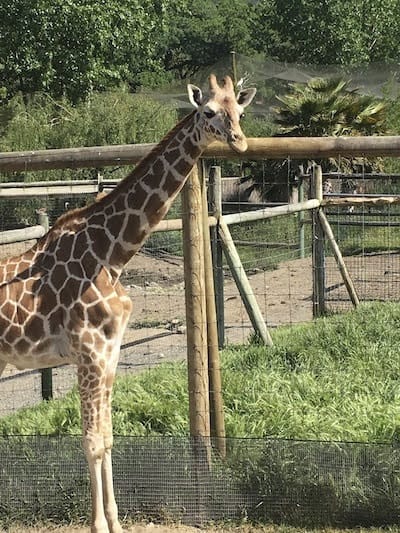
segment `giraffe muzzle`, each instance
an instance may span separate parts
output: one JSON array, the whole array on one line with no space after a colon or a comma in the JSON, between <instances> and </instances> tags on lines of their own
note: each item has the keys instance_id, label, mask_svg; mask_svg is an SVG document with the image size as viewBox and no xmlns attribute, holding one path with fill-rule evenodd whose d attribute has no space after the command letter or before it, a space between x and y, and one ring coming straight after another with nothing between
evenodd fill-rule
<instances>
[{"instance_id":1,"label":"giraffe muzzle","mask_svg":"<svg viewBox=\"0 0 400 533\"><path fill-rule=\"evenodd\" d=\"M228 143L231 148L236 152L239 153L243 153L247 150L248 146L248 144L246 138L242 136L237 136L233 135L228 139Z\"/></svg>"}]
</instances>

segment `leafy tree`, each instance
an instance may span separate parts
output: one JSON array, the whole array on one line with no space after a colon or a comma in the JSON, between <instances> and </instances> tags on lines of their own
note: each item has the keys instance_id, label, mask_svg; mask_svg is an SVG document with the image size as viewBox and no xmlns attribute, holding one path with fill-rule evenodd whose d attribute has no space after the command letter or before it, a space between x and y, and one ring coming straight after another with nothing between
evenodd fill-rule
<instances>
[{"instance_id":1,"label":"leafy tree","mask_svg":"<svg viewBox=\"0 0 400 533\"><path fill-rule=\"evenodd\" d=\"M72 105L66 99L55 100L42 93L26 98L17 95L0 108L1 116L6 118L0 137L0 151L35 150L40 149L98 145L153 142L157 141L177 122L176 110L164 103L162 104L142 95L131 94L126 90L119 89L114 91L94 92L89 101L83 101L76 105ZM1 176L0 181L32 181L92 178L99 172L106 178L124 177L128 171L126 165L119 168L65 170L33 172L16 172ZM9 201L0 203L0 224L5 219L8 229L26 224L34 224L36 219L35 210L43 206L44 199L37 198L24 201ZM48 200L45 203L52 221L65 209L65 198ZM88 198L67 198L70 207L84 205Z\"/></svg>"},{"instance_id":2,"label":"leafy tree","mask_svg":"<svg viewBox=\"0 0 400 533\"><path fill-rule=\"evenodd\" d=\"M315 78L304 84L297 83L291 85L291 92L283 96L276 96L282 105L275 109L276 116L275 121L280 127L281 134L292 136L363 135L371 135L385 133L385 103L371 96L358 94L356 90L349 90L349 82L342 79L333 78L329 79Z\"/></svg>"},{"instance_id":3,"label":"leafy tree","mask_svg":"<svg viewBox=\"0 0 400 533\"><path fill-rule=\"evenodd\" d=\"M397 61L400 49L399 31L400 19L400 3L396 0L318 0L260 0L255 7L254 30L256 48L282 61L321 64L357 65L379 61Z\"/></svg>"},{"instance_id":4,"label":"leafy tree","mask_svg":"<svg viewBox=\"0 0 400 533\"><path fill-rule=\"evenodd\" d=\"M135 85L138 74L147 69L153 70L159 61L156 54L159 35L163 33L165 12L171 0L155 1L148 0L50 0L4 0L0 5L0 84L6 87L10 97L20 91L24 94L45 90L56 97L64 95L74 101L84 98L93 90L102 89L125 82Z\"/></svg>"},{"instance_id":5,"label":"leafy tree","mask_svg":"<svg viewBox=\"0 0 400 533\"><path fill-rule=\"evenodd\" d=\"M247 0L204 0L200 2L190 2L186 0L185 5L176 11L169 13L167 23L168 31L162 44L160 53L162 54L165 68L174 72L181 78L189 77L197 72L200 68L215 64L218 59L229 56L232 50L249 53L251 40L251 9Z\"/></svg>"}]
</instances>

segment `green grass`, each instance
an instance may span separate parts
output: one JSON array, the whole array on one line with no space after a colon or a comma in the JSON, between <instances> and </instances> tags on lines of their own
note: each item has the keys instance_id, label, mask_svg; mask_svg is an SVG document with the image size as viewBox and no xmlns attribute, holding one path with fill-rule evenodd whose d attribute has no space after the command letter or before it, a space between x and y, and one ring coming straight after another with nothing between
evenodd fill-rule
<instances>
[{"instance_id":1,"label":"green grass","mask_svg":"<svg viewBox=\"0 0 400 533\"><path fill-rule=\"evenodd\" d=\"M273 333L275 346L271 348L256 345L232 346L224 351L222 359L227 435L233 437L264 437L371 442L391 442L400 440L400 305L391 303L362 306L356 311L320 319L311 324L281 328ZM114 433L124 435L186 435L188 431L188 406L186 368L184 363L170 363L144 372L138 376L127 376L116 380L113 405ZM0 434L80 434L80 417L77 391L75 390L62 399L41 404L0 419Z\"/></svg>"},{"instance_id":2,"label":"green grass","mask_svg":"<svg viewBox=\"0 0 400 533\"><path fill-rule=\"evenodd\" d=\"M395 226L390 226L390 220L388 220L386 226L380 227L356 226L348 226L342 225L339 227L332 221L331 223L343 255L358 255L364 253L399 250L400 246L400 235L399 228ZM364 222L368 223L369 219L365 217ZM328 254L330 251L328 246Z\"/></svg>"}]
</instances>

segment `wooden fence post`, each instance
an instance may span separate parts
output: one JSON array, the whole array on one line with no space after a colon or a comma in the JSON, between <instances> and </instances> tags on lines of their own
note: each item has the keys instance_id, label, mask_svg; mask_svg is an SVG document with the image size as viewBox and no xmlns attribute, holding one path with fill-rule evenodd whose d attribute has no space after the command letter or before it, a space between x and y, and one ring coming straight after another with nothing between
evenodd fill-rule
<instances>
[{"instance_id":1,"label":"wooden fence post","mask_svg":"<svg viewBox=\"0 0 400 533\"><path fill-rule=\"evenodd\" d=\"M268 330L249 281L235 246L229 229L222 216L220 222L219 230L225 256L228 263L249 317L255 331L266 344L272 346L273 342Z\"/></svg>"},{"instance_id":2,"label":"wooden fence post","mask_svg":"<svg viewBox=\"0 0 400 533\"><path fill-rule=\"evenodd\" d=\"M42 226L46 232L50 231L49 230L49 218L47 212L45 208L41 208L36 211L37 219L37 224Z\"/></svg>"},{"instance_id":3,"label":"wooden fence post","mask_svg":"<svg viewBox=\"0 0 400 533\"><path fill-rule=\"evenodd\" d=\"M187 336L188 377L189 395L189 413L190 435L203 440L210 435L209 414L208 365L206 319L206 302L204 282L204 251L202 215L202 196L198 169L195 165L182 191L184 269Z\"/></svg>"},{"instance_id":4,"label":"wooden fence post","mask_svg":"<svg viewBox=\"0 0 400 533\"><path fill-rule=\"evenodd\" d=\"M219 219L222 215L222 187L221 168L217 166L213 166L210 170L209 179L209 201L211 214L217 219L217 225L211 228L211 247L213 259L213 269L215 290L218 337L218 345L220 349L225 345L225 327L224 304L224 284L223 261L223 252L218 229Z\"/></svg>"},{"instance_id":5,"label":"wooden fence post","mask_svg":"<svg viewBox=\"0 0 400 533\"><path fill-rule=\"evenodd\" d=\"M325 265L324 242L324 234L318 214L318 209L312 210L312 265L313 287L313 316L316 317L324 315L326 310L325 307ZM311 196L321 202L323 197L322 182L322 170L320 165L314 165L312 169L311 182Z\"/></svg>"},{"instance_id":6,"label":"wooden fence post","mask_svg":"<svg viewBox=\"0 0 400 533\"><path fill-rule=\"evenodd\" d=\"M203 227L204 251L205 287L206 295L207 333L208 356L209 393L210 409L210 426L211 436L214 437L215 446L222 458L226 457L226 441L222 389L220 359L218 341L217 319L214 286L212 256L210 238L210 230L208 220L208 214L207 191L205 177L205 173L203 170L201 183L202 187Z\"/></svg>"},{"instance_id":7,"label":"wooden fence post","mask_svg":"<svg viewBox=\"0 0 400 533\"><path fill-rule=\"evenodd\" d=\"M331 227L322 209L319 209L319 215L320 221L323 229L331 246L333 253L344 283L347 289L350 298L355 308L359 305L359 299L355 287L349 274L339 247L336 241Z\"/></svg>"}]
</instances>

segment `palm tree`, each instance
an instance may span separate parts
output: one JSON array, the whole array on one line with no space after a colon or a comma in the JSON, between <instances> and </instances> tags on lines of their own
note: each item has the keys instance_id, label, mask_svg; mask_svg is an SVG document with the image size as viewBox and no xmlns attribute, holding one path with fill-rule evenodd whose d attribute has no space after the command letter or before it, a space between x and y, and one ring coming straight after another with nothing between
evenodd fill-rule
<instances>
[{"instance_id":1,"label":"palm tree","mask_svg":"<svg viewBox=\"0 0 400 533\"><path fill-rule=\"evenodd\" d=\"M306 85L297 83L291 85L291 92L284 96L276 98L284 105L275 109L276 116L275 121L280 127L282 134L290 136L305 136L372 135L384 133L385 109L386 107L384 103L371 96L358 94L356 89L350 90L348 81L335 78L328 79L320 78L311 79Z\"/></svg>"},{"instance_id":2,"label":"palm tree","mask_svg":"<svg viewBox=\"0 0 400 533\"><path fill-rule=\"evenodd\" d=\"M283 96L277 96L280 106L274 109L275 115L274 121L279 127L277 135L297 137L353 135L377 135L386 133L385 126L385 115L386 107L385 103L371 96L358 94L356 89L349 89L349 82L342 79L334 78L327 79L316 78L311 80L306 84L295 83L290 85L290 92ZM309 162L301 160L270 160L264 167L262 172L263 176L252 176L260 188L265 199L277 201L287 201L288 195L288 184L292 183L300 167L306 168ZM382 160L377 160L354 158L331 159L315 161L322 166L324 172L333 171L339 171L349 173L360 171L368 172L382 170ZM263 185L259 182L263 179Z\"/></svg>"}]
</instances>

